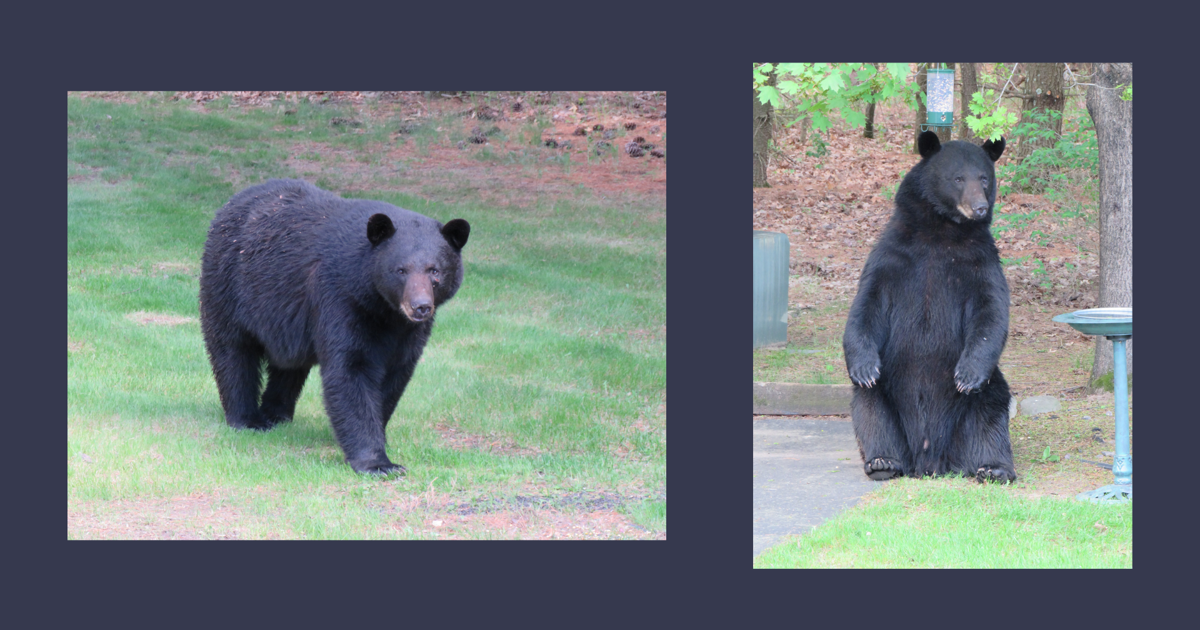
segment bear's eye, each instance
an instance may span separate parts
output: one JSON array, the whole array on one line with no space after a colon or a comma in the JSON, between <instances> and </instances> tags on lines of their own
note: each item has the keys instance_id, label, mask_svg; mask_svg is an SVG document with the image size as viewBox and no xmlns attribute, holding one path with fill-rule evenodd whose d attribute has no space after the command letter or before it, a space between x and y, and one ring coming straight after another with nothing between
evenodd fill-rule
<instances>
[{"instance_id":1,"label":"bear's eye","mask_svg":"<svg viewBox=\"0 0 1200 630\"><path fill-rule=\"evenodd\" d=\"M958 176L954 178L956 183L961 183L963 182L963 178L961 176Z\"/></svg>"},{"instance_id":2,"label":"bear's eye","mask_svg":"<svg viewBox=\"0 0 1200 630\"><path fill-rule=\"evenodd\" d=\"M397 267L396 269L395 267L395 272L400 275L404 275L406 274L406 270L405 269L401 267Z\"/></svg>"},{"instance_id":3,"label":"bear's eye","mask_svg":"<svg viewBox=\"0 0 1200 630\"><path fill-rule=\"evenodd\" d=\"M429 268L427 272L430 276L437 277L439 274L439 270L436 268Z\"/></svg>"}]
</instances>

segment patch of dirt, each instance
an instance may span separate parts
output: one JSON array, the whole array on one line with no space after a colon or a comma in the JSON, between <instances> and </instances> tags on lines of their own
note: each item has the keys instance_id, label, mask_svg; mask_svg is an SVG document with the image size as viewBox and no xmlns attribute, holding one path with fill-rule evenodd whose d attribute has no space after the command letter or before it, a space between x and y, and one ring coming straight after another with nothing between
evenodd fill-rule
<instances>
[{"instance_id":1,"label":"patch of dirt","mask_svg":"<svg viewBox=\"0 0 1200 630\"><path fill-rule=\"evenodd\" d=\"M395 127L391 144L354 150L317 143L298 143L286 162L305 179L325 178L340 192L389 189L448 202L445 189L483 198L488 203L527 207L581 187L605 198L649 197L665 211L666 160L650 154L666 151L666 92L500 92L496 93L352 92L175 92L172 99L194 103L196 111L207 111L203 104L229 96L231 107L284 109L299 101L350 106L357 111L352 119L336 115L348 133L362 133L368 125ZM147 98L145 93L115 92L79 92L80 97L132 102ZM648 148L642 157L630 157L622 147L638 136ZM432 124L436 134L426 142L407 140L415 128ZM455 135L478 135L483 142L455 142ZM595 155L599 142L606 142L619 150ZM540 124L547 125L532 142L528 134ZM232 174L224 174L237 188L245 184ZM405 183L392 182L400 169ZM558 156L559 162L546 162L547 156ZM319 159L304 158L314 152ZM583 127L583 137L574 133Z\"/></svg>"},{"instance_id":2,"label":"patch of dirt","mask_svg":"<svg viewBox=\"0 0 1200 630\"><path fill-rule=\"evenodd\" d=\"M435 428L439 433L446 444L456 450L477 450L507 456L535 456L541 453L541 449L517 447L514 439L508 436L498 436L494 433L485 436L462 431L456 427L448 426L440 422Z\"/></svg>"},{"instance_id":3,"label":"patch of dirt","mask_svg":"<svg viewBox=\"0 0 1200 630\"><path fill-rule=\"evenodd\" d=\"M194 264L171 262L160 262L152 264L152 269L157 272L167 275L180 275L199 276Z\"/></svg>"},{"instance_id":4,"label":"patch of dirt","mask_svg":"<svg viewBox=\"0 0 1200 630\"><path fill-rule=\"evenodd\" d=\"M580 513L565 513L555 510L535 511L504 511L470 515L449 515L424 520L427 531L439 539L458 539L473 538L467 532L486 531L495 538L518 540L587 540L642 539L666 540L666 532L651 533L635 524L630 518L611 510L603 510Z\"/></svg>"},{"instance_id":5,"label":"patch of dirt","mask_svg":"<svg viewBox=\"0 0 1200 630\"><path fill-rule=\"evenodd\" d=\"M160 313L153 313L141 311L126 314L125 319L141 325L155 324L153 325L166 325L171 326L189 323L197 321L196 318Z\"/></svg>"},{"instance_id":6,"label":"patch of dirt","mask_svg":"<svg viewBox=\"0 0 1200 630\"><path fill-rule=\"evenodd\" d=\"M182 497L73 503L68 506L68 531L77 539L134 540L225 540L242 538L248 514L232 503L216 495L197 492ZM287 538L292 536L284 531L272 537Z\"/></svg>"}]
</instances>

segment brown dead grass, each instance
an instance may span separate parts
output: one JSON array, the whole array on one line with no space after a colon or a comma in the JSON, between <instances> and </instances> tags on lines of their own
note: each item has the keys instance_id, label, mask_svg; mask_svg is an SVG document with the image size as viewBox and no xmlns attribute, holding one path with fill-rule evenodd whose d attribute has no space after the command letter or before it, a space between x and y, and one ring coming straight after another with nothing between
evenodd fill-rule
<instances>
[{"instance_id":1,"label":"brown dead grass","mask_svg":"<svg viewBox=\"0 0 1200 630\"><path fill-rule=\"evenodd\" d=\"M535 456L541 453L541 450L533 447L527 448L518 447L512 437L499 435L493 433L485 436L462 431L458 427L448 426L440 422L435 428L441 436L444 442L454 450L475 450L507 456Z\"/></svg>"},{"instance_id":2,"label":"brown dead grass","mask_svg":"<svg viewBox=\"0 0 1200 630\"><path fill-rule=\"evenodd\" d=\"M189 323L197 321L196 318L162 313L154 313L142 311L129 313L124 317L128 320L141 325L164 325L171 326Z\"/></svg>"}]
</instances>

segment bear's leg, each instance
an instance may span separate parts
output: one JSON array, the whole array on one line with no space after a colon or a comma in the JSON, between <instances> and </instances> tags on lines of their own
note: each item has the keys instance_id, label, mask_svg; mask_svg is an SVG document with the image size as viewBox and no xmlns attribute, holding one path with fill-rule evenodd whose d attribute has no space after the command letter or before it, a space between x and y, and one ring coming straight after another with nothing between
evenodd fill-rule
<instances>
[{"instance_id":1,"label":"bear's leg","mask_svg":"<svg viewBox=\"0 0 1200 630\"><path fill-rule=\"evenodd\" d=\"M262 414L258 405L258 396L261 383L261 365L263 352L260 346L248 340L232 343L209 343L209 350L220 397L228 425L235 428L247 428L265 431L273 425Z\"/></svg>"},{"instance_id":2,"label":"bear's leg","mask_svg":"<svg viewBox=\"0 0 1200 630\"><path fill-rule=\"evenodd\" d=\"M993 373L990 384L986 385L979 393L963 396L965 411L962 422L954 436L950 458L952 468L966 476L972 476L981 481L1015 481L1017 477L1014 469L1008 425L1009 402L1010 394L1002 375L997 368Z\"/></svg>"},{"instance_id":3,"label":"bear's leg","mask_svg":"<svg viewBox=\"0 0 1200 630\"><path fill-rule=\"evenodd\" d=\"M385 429L415 369L415 362L390 370L384 382L383 390L382 422Z\"/></svg>"},{"instance_id":4,"label":"bear's leg","mask_svg":"<svg viewBox=\"0 0 1200 630\"><path fill-rule=\"evenodd\" d=\"M365 365L345 357L337 357L330 360L322 359L321 371L326 409L331 421L335 435L351 468L360 473L379 474L404 473L405 469L389 460L386 453L386 437L381 414L383 399L376 374L381 371L377 366Z\"/></svg>"},{"instance_id":5,"label":"bear's leg","mask_svg":"<svg viewBox=\"0 0 1200 630\"><path fill-rule=\"evenodd\" d=\"M262 397L261 411L265 419L272 424L292 421L296 403L301 393L310 368L283 369L268 365L267 371L268 375L267 385Z\"/></svg>"},{"instance_id":6,"label":"bear's leg","mask_svg":"<svg viewBox=\"0 0 1200 630\"><path fill-rule=\"evenodd\" d=\"M870 388L855 386L852 401L852 423L864 464L864 471L871 479L882 480L907 474L909 453L898 419L880 387L876 385Z\"/></svg>"}]
</instances>

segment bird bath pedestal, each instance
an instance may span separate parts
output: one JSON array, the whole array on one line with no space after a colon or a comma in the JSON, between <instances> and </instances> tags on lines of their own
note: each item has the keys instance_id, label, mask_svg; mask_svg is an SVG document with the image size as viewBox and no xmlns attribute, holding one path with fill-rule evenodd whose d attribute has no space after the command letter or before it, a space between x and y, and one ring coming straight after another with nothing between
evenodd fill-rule
<instances>
[{"instance_id":1,"label":"bird bath pedestal","mask_svg":"<svg viewBox=\"0 0 1200 630\"><path fill-rule=\"evenodd\" d=\"M1113 465L1114 483L1089 492L1080 493L1076 499L1093 502L1132 501L1132 458L1130 454L1125 342L1132 337L1132 308L1098 308L1078 311L1053 317L1053 321L1064 323L1087 335L1103 335L1113 342L1113 361L1114 365L1113 380L1115 403L1115 451Z\"/></svg>"}]
</instances>

